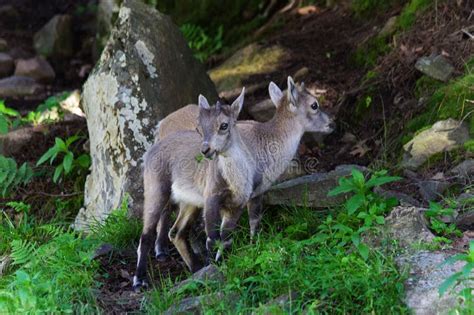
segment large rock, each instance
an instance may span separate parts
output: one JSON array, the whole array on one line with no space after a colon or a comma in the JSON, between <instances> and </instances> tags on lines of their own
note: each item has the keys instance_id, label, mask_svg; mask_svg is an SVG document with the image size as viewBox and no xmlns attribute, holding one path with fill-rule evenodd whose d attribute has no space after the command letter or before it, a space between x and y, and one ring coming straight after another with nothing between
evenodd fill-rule
<instances>
[{"instance_id":1,"label":"large rock","mask_svg":"<svg viewBox=\"0 0 474 315\"><path fill-rule=\"evenodd\" d=\"M436 122L430 129L423 131L417 135L410 141L404 145L404 154L402 164L403 167L411 169L415 169L422 165L428 158L434 154L452 150L458 147L468 140L469 140L469 132L468 128L465 124L453 119L448 119L446 120Z\"/></svg>"},{"instance_id":2,"label":"large rock","mask_svg":"<svg viewBox=\"0 0 474 315\"><path fill-rule=\"evenodd\" d=\"M44 90L43 86L38 84L34 79L28 77L16 76L5 78L0 80L0 98L12 98L32 96L37 94Z\"/></svg>"},{"instance_id":3,"label":"large rock","mask_svg":"<svg viewBox=\"0 0 474 315\"><path fill-rule=\"evenodd\" d=\"M14 62L11 56L5 53L0 53L0 78L8 76L12 74L14 67Z\"/></svg>"},{"instance_id":4,"label":"large rock","mask_svg":"<svg viewBox=\"0 0 474 315\"><path fill-rule=\"evenodd\" d=\"M287 53L281 46L275 46L265 47L258 44L252 44L238 51L227 60L220 66L209 71L209 75L216 85L217 89L220 93L224 91L235 90L240 90L244 83L250 76L269 72L276 71L279 65L284 59Z\"/></svg>"},{"instance_id":5,"label":"large rock","mask_svg":"<svg viewBox=\"0 0 474 315\"><path fill-rule=\"evenodd\" d=\"M226 295L222 292L218 292L194 297L185 298L175 303L167 310L163 313L164 315L189 314L204 314L206 309L212 305L216 305L224 302L228 305L236 302L239 298L236 294Z\"/></svg>"},{"instance_id":6,"label":"large rock","mask_svg":"<svg viewBox=\"0 0 474 315\"><path fill-rule=\"evenodd\" d=\"M415 244L426 243L431 243L435 236L433 234L428 228L426 220L424 216L424 209L415 207L398 206L394 208L386 219L386 229L391 239L398 241L399 245L410 249Z\"/></svg>"},{"instance_id":7,"label":"large rock","mask_svg":"<svg viewBox=\"0 0 474 315\"><path fill-rule=\"evenodd\" d=\"M340 165L334 170L327 173L317 173L289 180L273 186L265 195L264 202L268 205L306 206L314 208L326 208L341 204L346 198L345 194L332 197L327 196L328 192L338 185L338 180L340 177L349 176L353 167L363 171L362 167L355 165Z\"/></svg>"},{"instance_id":8,"label":"large rock","mask_svg":"<svg viewBox=\"0 0 474 315\"><path fill-rule=\"evenodd\" d=\"M442 296L439 295L439 287L448 277L457 272L461 271L465 263L461 262L457 262L453 264L442 264L454 254L442 252L434 252L422 251L412 254L407 254L399 257L395 260L400 269L409 271L409 277L405 283L406 296L405 301L407 305L415 315L423 315L448 314L451 309L457 305L457 293L464 286L462 285L453 292L448 291ZM470 282L471 288L474 283Z\"/></svg>"},{"instance_id":9,"label":"large rock","mask_svg":"<svg viewBox=\"0 0 474 315\"><path fill-rule=\"evenodd\" d=\"M210 264L210 265L204 267L198 271L193 274L190 278L184 280L177 284L173 288L169 291L174 294L180 291L194 282L216 282L222 285L225 280L224 274L214 265Z\"/></svg>"},{"instance_id":10,"label":"large rock","mask_svg":"<svg viewBox=\"0 0 474 315\"><path fill-rule=\"evenodd\" d=\"M28 59L20 59L16 62L15 75L20 76L30 77L41 83L49 83L53 81L55 77L55 73L51 65L42 57L35 57Z\"/></svg>"},{"instance_id":11,"label":"large rock","mask_svg":"<svg viewBox=\"0 0 474 315\"><path fill-rule=\"evenodd\" d=\"M46 57L60 58L73 56L73 50L72 17L69 15L56 15L34 35L34 47L37 53Z\"/></svg>"},{"instance_id":12,"label":"large rock","mask_svg":"<svg viewBox=\"0 0 474 315\"><path fill-rule=\"evenodd\" d=\"M422 57L418 59L415 65L415 68L430 77L444 82L447 82L451 76L454 70L454 68L446 59L443 55L433 55L426 57Z\"/></svg>"},{"instance_id":13,"label":"large rock","mask_svg":"<svg viewBox=\"0 0 474 315\"><path fill-rule=\"evenodd\" d=\"M85 228L89 222L104 219L111 211L119 206L123 198L128 195L131 212L136 215L140 214L143 201L143 190L141 165L143 155L153 142L155 127L160 119L184 105L196 102L200 93L213 100L217 97L215 88L202 67L193 57L179 29L172 23L171 19L137 0L123 2L116 26L100 59L84 86L82 102L88 125L92 163L92 170L86 181L85 194L85 206L76 217L75 228Z\"/></svg>"},{"instance_id":14,"label":"large rock","mask_svg":"<svg viewBox=\"0 0 474 315\"><path fill-rule=\"evenodd\" d=\"M464 182L467 181L467 182L471 181L474 176L474 159L467 159L451 169L449 173L456 176L459 179Z\"/></svg>"}]
</instances>

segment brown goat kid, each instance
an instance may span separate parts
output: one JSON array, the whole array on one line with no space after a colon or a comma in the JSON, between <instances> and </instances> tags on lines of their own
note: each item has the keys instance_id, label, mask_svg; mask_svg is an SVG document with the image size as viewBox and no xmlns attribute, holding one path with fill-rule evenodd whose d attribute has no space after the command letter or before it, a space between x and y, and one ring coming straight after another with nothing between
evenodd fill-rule
<instances>
[{"instance_id":1,"label":"brown goat kid","mask_svg":"<svg viewBox=\"0 0 474 315\"><path fill-rule=\"evenodd\" d=\"M244 90L231 106L218 103L211 108L204 96L199 96L199 133L195 131L184 131L178 132L154 144L144 156L144 225L137 254L138 258L136 274L133 283L134 289L146 285L146 266L147 256L156 235L156 229L161 213L169 201L180 205L178 216L169 234L170 238L190 270L194 272L201 268L202 264L190 247L188 236L190 228L195 222L202 207L207 237L206 246L209 251L213 251L217 242L221 240L225 247L230 246L231 241L230 237L253 191L255 175L257 171L255 159L241 138L239 130L234 126L243 104ZM202 153L209 159L199 161L196 157Z\"/></svg>"}]
</instances>

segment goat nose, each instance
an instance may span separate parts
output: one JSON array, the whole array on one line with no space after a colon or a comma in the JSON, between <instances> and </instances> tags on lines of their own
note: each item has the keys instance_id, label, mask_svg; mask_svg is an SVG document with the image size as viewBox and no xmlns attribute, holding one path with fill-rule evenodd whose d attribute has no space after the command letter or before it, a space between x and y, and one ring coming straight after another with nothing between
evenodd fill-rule
<instances>
[{"instance_id":1,"label":"goat nose","mask_svg":"<svg viewBox=\"0 0 474 315\"><path fill-rule=\"evenodd\" d=\"M206 154L210 151L210 147L208 143L206 142L204 142L201 147L201 153L205 155Z\"/></svg>"}]
</instances>

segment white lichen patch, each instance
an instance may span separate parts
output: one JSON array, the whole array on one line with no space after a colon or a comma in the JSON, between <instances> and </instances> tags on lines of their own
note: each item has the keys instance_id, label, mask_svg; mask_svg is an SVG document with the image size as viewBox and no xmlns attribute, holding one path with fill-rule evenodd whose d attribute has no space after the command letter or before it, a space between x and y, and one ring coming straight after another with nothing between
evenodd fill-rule
<instances>
[{"instance_id":1,"label":"white lichen patch","mask_svg":"<svg viewBox=\"0 0 474 315\"><path fill-rule=\"evenodd\" d=\"M146 67L149 74L151 78L157 78L156 67L155 69L154 62L154 54L149 50L144 42L140 40L138 40L134 45L140 58Z\"/></svg>"},{"instance_id":2,"label":"white lichen patch","mask_svg":"<svg viewBox=\"0 0 474 315\"><path fill-rule=\"evenodd\" d=\"M119 12L119 18L120 24L121 24L125 23L128 19L130 15L131 10L130 9L130 8L124 6L124 7L121 8Z\"/></svg>"}]
</instances>

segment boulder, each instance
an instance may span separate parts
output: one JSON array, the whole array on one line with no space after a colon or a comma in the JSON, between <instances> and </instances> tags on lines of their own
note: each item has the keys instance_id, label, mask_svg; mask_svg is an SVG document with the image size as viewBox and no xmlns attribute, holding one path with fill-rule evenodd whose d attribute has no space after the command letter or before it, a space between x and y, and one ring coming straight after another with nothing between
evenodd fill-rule
<instances>
[{"instance_id":1,"label":"boulder","mask_svg":"<svg viewBox=\"0 0 474 315\"><path fill-rule=\"evenodd\" d=\"M423 131L417 135L403 147L404 151L404 154L401 166L410 169L416 169L420 166L430 157L435 154L452 150L460 146L469 139L469 132L468 128L465 124L450 118L446 120L436 122L430 129Z\"/></svg>"},{"instance_id":2,"label":"boulder","mask_svg":"<svg viewBox=\"0 0 474 315\"><path fill-rule=\"evenodd\" d=\"M37 53L46 57L58 58L69 57L73 55L73 44L72 21L72 17L69 15L63 14L65 15L56 15L34 35L34 47Z\"/></svg>"},{"instance_id":3,"label":"boulder","mask_svg":"<svg viewBox=\"0 0 474 315\"><path fill-rule=\"evenodd\" d=\"M439 200L443 195L443 194L450 185L450 183L446 180L436 180L430 179L432 180L423 180L418 182L417 185L419 189L419 191L423 199L428 202L431 201Z\"/></svg>"},{"instance_id":4,"label":"boulder","mask_svg":"<svg viewBox=\"0 0 474 315\"><path fill-rule=\"evenodd\" d=\"M60 106L62 109L64 111L80 117L85 117L85 115L81 107L81 98L80 91L78 90L74 90L66 99L60 102Z\"/></svg>"},{"instance_id":5,"label":"boulder","mask_svg":"<svg viewBox=\"0 0 474 315\"><path fill-rule=\"evenodd\" d=\"M5 53L0 53L0 78L2 78L8 76L12 74L14 69L14 63L13 58L9 55Z\"/></svg>"},{"instance_id":6,"label":"boulder","mask_svg":"<svg viewBox=\"0 0 474 315\"><path fill-rule=\"evenodd\" d=\"M405 290L406 294L405 301L407 305L411 310L413 314L419 315L448 314L451 309L456 306L458 299L456 295L463 286L462 285L453 292L447 292L442 296L439 295L439 287L448 277L457 272L461 271L465 263L461 262L457 262L453 264L442 264L448 259L454 255L450 253L440 252L421 251L413 254L406 254L399 257L396 260L398 267L403 270L408 270L409 276L405 283ZM470 283L471 287L473 283Z\"/></svg>"},{"instance_id":7,"label":"boulder","mask_svg":"<svg viewBox=\"0 0 474 315\"><path fill-rule=\"evenodd\" d=\"M276 46L264 47L263 45L255 44L251 44L238 51L218 67L209 71L209 75L214 82L219 93L230 90L240 90L243 85L245 80L251 76L271 72L277 70L279 65L284 59L287 53L282 47ZM267 86L268 82L264 84Z\"/></svg>"},{"instance_id":8,"label":"boulder","mask_svg":"<svg viewBox=\"0 0 474 315\"><path fill-rule=\"evenodd\" d=\"M406 248L411 248L412 244L427 243L431 243L435 236L432 233L428 228L426 220L423 213L425 209L414 207L399 206L394 208L386 218L386 230L390 238L398 241L399 245Z\"/></svg>"},{"instance_id":9,"label":"boulder","mask_svg":"<svg viewBox=\"0 0 474 315\"><path fill-rule=\"evenodd\" d=\"M0 80L0 98L11 98L31 96L35 95L43 91L44 87L36 82L34 79L28 77L16 76L12 76Z\"/></svg>"},{"instance_id":10,"label":"boulder","mask_svg":"<svg viewBox=\"0 0 474 315\"><path fill-rule=\"evenodd\" d=\"M20 59L16 62L15 75L18 76L30 77L34 79L38 82L45 83L49 83L53 81L55 77L55 73L49 62L42 57L35 57L28 59Z\"/></svg>"},{"instance_id":11,"label":"boulder","mask_svg":"<svg viewBox=\"0 0 474 315\"><path fill-rule=\"evenodd\" d=\"M328 192L338 185L338 178L350 175L353 168L364 170L364 168L356 165L339 165L335 170L325 173L316 173L289 180L273 186L264 196L264 203L268 205L305 206L316 208L324 208L336 206L344 202L346 198L345 194L332 197L327 197Z\"/></svg>"},{"instance_id":12,"label":"boulder","mask_svg":"<svg viewBox=\"0 0 474 315\"><path fill-rule=\"evenodd\" d=\"M432 55L427 57L422 57L418 59L415 65L415 68L430 77L440 81L447 82L451 76L454 71L454 67L449 63L443 55Z\"/></svg>"},{"instance_id":13,"label":"boulder","mask_svg":"<svg viewBox=\"0 0 474 315\"><path fill-rule=\"evenodd\" d=\"M14 156L18 153L25 149L25 148L30 142L32 138L36 136L36 130L32 127L22 127L24 128L19 128L15 130L10 131L6 134L0 136L0 154L7 156Z\"/></svg>"},{"instance_id":14,"label":"boulder","mask_svg":"<svg viewBox=\"0 0 474 315\"><path fill-rule=\"evenodd\" d=\"M8 50L8 43L5 39L1 38L0 39L0 52L4 52Z\"/></svg>"},{"instance_id":15,"label":"boulder","mask_svg":"<svg viewBox=\"0 0 474 315\"><path fill-rule=\"evenodd\" d=\"M85 208L81 209L76 219L75 227L79 229L87 228L88 223L97 220L101 221L114 209L119 207L123 198L128 195L130 213L137 215L141 213L143 198L142 169L142 156L153 143L155 127L159 121L170 113L187 104L196 102L200 93L209 97L211 101L217 98L215 88L201 65L193 56L179 29L172 23L171 19L138 0L124 1L120 10L118 20L105 49L83 88L82 103L87 120L90 142L90 150L92 161L91 173L86 180L85 195Z\"/></svg>"},{"instance_id":16,"label":"boulder","mask_svg":"<svg viewBox=\"0 0 474 315\"><path fill-rule=\"evenodd\" d=\"M393 16L389 18L379 33L379 36L383 37L392 35L396 31L397 27L397 24L398 16Z\"/></svg>"},{"instance_id":17,"label":"boulder","mask_svg":"<svg viewBox=\"0 0 474 315\"><path fill-rule=\"evenodd\" d=\"M291 303L298 298L299 294L296 292L291 290L289 294L284 294L277 297L258 307L256 311L252 312L252 315L257 314L292 314L291 310L296 308L295 307L291 308Z\"/></svg>"}]
</instances>

